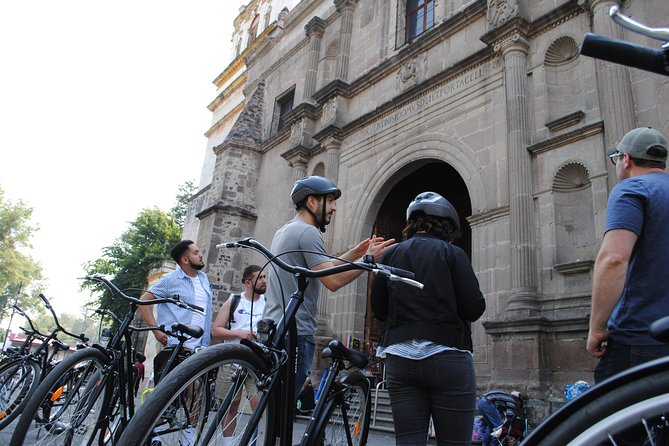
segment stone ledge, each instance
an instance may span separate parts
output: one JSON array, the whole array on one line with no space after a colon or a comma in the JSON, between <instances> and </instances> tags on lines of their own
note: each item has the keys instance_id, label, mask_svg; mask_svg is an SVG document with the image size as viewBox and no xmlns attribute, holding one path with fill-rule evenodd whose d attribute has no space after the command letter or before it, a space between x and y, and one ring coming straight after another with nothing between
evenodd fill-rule
<instances>
[{"instance_id":1,"label":"stone ledge","mask_svg":"<svg viewBox=\"0 0 669 446\"><path fill-rule=\"evenodd\" d=\"M568 275L589 272L594 264L594 260L584 260L580 261L568 262L554 265L553 268L563 275Z\"/></svg>"}]
</instances>

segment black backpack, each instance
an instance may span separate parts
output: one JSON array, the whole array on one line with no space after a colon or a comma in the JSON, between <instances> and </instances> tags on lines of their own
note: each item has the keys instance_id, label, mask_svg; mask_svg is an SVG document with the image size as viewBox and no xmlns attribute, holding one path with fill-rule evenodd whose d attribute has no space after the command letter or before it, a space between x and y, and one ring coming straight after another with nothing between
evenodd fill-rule
<instances>
[{"instance_id":1,"label":"black backpack","mask_svg":"<svg viewBox=\"0 0 669 446\"><path fill-rule=\"evenodd\" d=\"M229 330L231 329L231 325L236 322L234 318L234 313L239 304L239 303L241 299L241 294L233 294L231 298L231 302L228 323L226 328Z\"/></svg>"}]
</instances>

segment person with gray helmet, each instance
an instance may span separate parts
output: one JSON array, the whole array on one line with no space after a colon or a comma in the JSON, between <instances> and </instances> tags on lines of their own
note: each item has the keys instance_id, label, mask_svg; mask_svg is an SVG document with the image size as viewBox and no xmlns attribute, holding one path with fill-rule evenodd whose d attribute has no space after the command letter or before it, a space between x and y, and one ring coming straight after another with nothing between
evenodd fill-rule
<instances>
[{"instance_id":1,"label":"person with gray helmet","mask_svg":"<svg viewBox=\"0 0 669 446\"><path fill-rule=\"evenodd\" d=\"M394 238L386 241L381 237L374 236L364 240L348 251L334 259L327 254L322 234L330 223L336 210L335 202L341 195L341 191L331 180L318 176L310 176L298 180L294 183L291 193L291 199L296 209L296 216L275 233L271 246L271 251L278 254L287 253L280 257L287 263L313 269L322 269L337 265L345 261L357 261L369 252L377 260L389 245L394 244ZM351 282L361 274L362 270L354 270L312 280L304 295L304 300L296 315L298 352L295 397L296 399L313 361L318 312L317 307L321 284L331 291L335 291ZM297 279L293 274L279 269L270 272L263 318L268 318L278 322L282 316L292 292L298 288Z\"/></svg>"},{"instance_id":2,"label":"person with gray helmet","mask_svg":"<svg viewBox=\"0 0 669 446\"><path fill-rule=\"evenodd\" d=\"M592 290L592 300L587 349L593 356L600 359L595 370L595 383L600 382L610 376L640 363L656 358L669 355L669 346L653 339L647 332L649 324L663 315L669 314L669 288L658 282L665 276L669 258L669 177L665 171L668 147L666 138L654 128L641 127L629 131L608 155L615 166L618 183L611 191L608 201L604 238L594 266Z\"/></svg>"},{"instance_id":3,"label":"person with gray helmet","mask_svg":"<svg viewBox=\"0 0 669 446\"><path fill-rule=\"evenodd\" d=\"M422 192L409 204L406 214L407 225L403 231L404 241L389 247L379 262L414 272L417 280L425 285L420 289L379 278L374 279L371 292L371 303L374 316L385 323L376 355L385 359L387 382L395 428L396 444L401 445L426 445L430 415L433 419L438 444L470 445L476 404L476 388L473 362L470 323L477 320L484 312L486 305L467 254L460 248L450 243L460 235L460 221L457 211L449 201L435 192Z\"/></svg>"}]
</instances>

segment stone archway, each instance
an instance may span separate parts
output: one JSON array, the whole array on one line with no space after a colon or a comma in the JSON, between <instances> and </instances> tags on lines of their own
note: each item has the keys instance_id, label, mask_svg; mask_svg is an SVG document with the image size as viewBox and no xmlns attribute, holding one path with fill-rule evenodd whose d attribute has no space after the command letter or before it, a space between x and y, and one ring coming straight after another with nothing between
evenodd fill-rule
<instances>
[{"instance_id":1,"label":"stone archway","mask_svg":"<svg viewBox=\"0 0 669 446\"><path fill-rule=\"evenodd\" d=\"M372 232L387 238L394 238L399 242L402 238L402 231L406 222L406 208L415 196L424 191L430 191L438 193L450 201L456 208L460 217L462 236L454 243L464 249L471 258L471 229L466 218L472 214L471 200L468 189L461 175L449 164L440 160L423 160L404 169L388 180L389 187L384 189L389 191L382 197L377 197L381 204L374 223ZM381 323L373 318L371 310L368 291L367 296L367 308L365 319L364 340L367 351L374 351L382 327ZM380 364L372 372L380 376L382 372Z\"/></svg>"}]
</instances>

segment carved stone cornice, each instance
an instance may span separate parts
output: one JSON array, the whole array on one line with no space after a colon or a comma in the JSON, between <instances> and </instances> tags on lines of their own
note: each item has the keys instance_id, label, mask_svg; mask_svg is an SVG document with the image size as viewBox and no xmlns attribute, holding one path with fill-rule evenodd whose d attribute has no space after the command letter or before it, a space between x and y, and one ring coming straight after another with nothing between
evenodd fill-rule
<instances>
[{"instance_id":1,"label":"carved stone cornice","mask_svg":"<svg viewBox=\"0 0 669 446\"><path fill-rule=\"evenodd\" d=\"M222 143L216 146L212 149L216 155L220 155L222 153L226 150L233 147L251 150L259 152L259 148L254 144L250 142L231 139L233 140L226 140Z\"/></svg>"},{"instance_id":2,"label":"carved stone cornice","mask_svg":"<svg viewBox=\"0 0 669 446\"><path fill-rule=\"evenodd\" d=\"M622 6L622 1L616 0L578 0L578 5L584 10L591 13L594 13L595 8L599 5L603 3L614 3L620 7Z\"/></svg>"},{"instance_id":3,"label":"carved stone cornice","mask_svg":"<svg viewBox=\"0 0 669 446\"><path fill-rule=\"evenodd\" d=\"M571 113L560 118L554 120L545 124L548 129L554 132L564 129L577 124L585 118L585 114L582 110L578 110L578 111Z\"/></svg>"},{"instance_id":4,"label":"carved stone cornice","mask_svg":"<svg viewBox=\"0 0 669 446\"><path fill-rule=\"evenodd\" d=\"M556 264L552 267L563 275L569 275L583 273L590 271L594 265L594 260L585 260L579 261L569 262L560 264Z\"/></svg>"},{"instance_id":5,"label":"carved stone cornice","mask_svg":"<svg viewBox=\"0 0 669 446\"><path fill-rule=\"evenodd\" d=\"M318 103L323 104L331 98L335 96L342 96L346 98L351 98L350 86L348 83L340 79L336 79L328 83L315 93L314 93L313 97Z\"/></svg>"},{"instance_id":6,"label":"carved stone cornice","mask_svg":"<svg viewBox=\"0 0 669 446\"><path fill-rule=\"evenodd\" d=\"M327 148L328 144L333 144L334 141L339 141L339 146L343 140L345 136L345 132L340 128L334 125L329 125L321 130L313 136L313 139L319 142L319 143L323 148Z\"/></svg>"},{"instance_id":7,"label":"carved stone cornice","mask_svg":"<svg viewBox=\"0 0 669 446\"><path fill-rule=\"evenodd\" d=\"M257 220L257 214L253 211L236 206L230 205L225 205L221 203L218 203L205 208L195 215L195 217L201 220L206 217L214 213L223 213L230 216L236 216L251 220Z\"/></svg>"},{"instance_id":8,"label":"carved stone cornice","mask_svg":"<svg viewBox=\"0 0 669 446\"><path fill-rule=\"evenodd\" d=\"M300 119L305 118L312 120L316 120L318 116L320 111L318 106L308 102L303 102L294 107L291 111L285 114L285 122L291 124L295 122Z\"/></svg>"},{"instance_id":9,"label":"carved stone cornice","mask_svg":"<svg viewBox=\"0 0 669 446\"><path fill-rule=\"evenodd\" d=\"M595 135L602 133L604 130L604 125L603 121L598 121L574 130L528 146L527 150L534 155L536 155L565 145L570 144L589 137Z\"/></svg>"},{"instance_id":10,"label":"carved stone cornice","mask_svg":"<svg viewBox=\"0 0 669 446\"><path fill-rule=\"evenodd\" d=\"M472 229L481 226L492 223L502 218L509 218L509 206L504 206L489 210L483 211L473 215L467 217L467 221L468 221Z\"/></svg>"},{"instance_id":11,"label":"carved stone cornice","mask_svg":"<svg viewBox=\"0 0 669 446\"><path fill-rule=\"evenodd\" d=\"M322 37L325 31L327 26L327 22L319 17L315 16L305 25L305 33L308 38L314 37Z\"/></svg>"},{"instance_id":12,"label":"carved stone cornice","mask_svg":"<svg viewBox=\"0 0 669 446\"><path fill-rule=\"evenodd\" d=\"M306 166L312 155L312 150L309 148L299 145L298 145L282 153L281 156L283 158L287 161L290 167L293 167L297 165L301 165Z\"/></svg>"},{"instance_id":13,"label":"carved stone cornice","mask_svg":"<svg viewBox=\"0 0 669 446\"><path fill-rule=\"evenodd\" d=\"M335 0L334 3L336 9L340 12L345 9L353 9L357 6L358 0Z\"/></svg>"},{"instance_id":14,"label":"carved stone cornice","mask_svg":"<svg viewBox=\"0 0 669 446\"><path fill-rule=\"evenodd\" d=\"M493 48L495 52L501 52L505 54L509 51L516 50L520 50L527 53L529 50L529 35L531 28L531 24L521 17L515 17L502 25L484 34L480 39L489 46Z\"/></svg>"}]
</instances>

